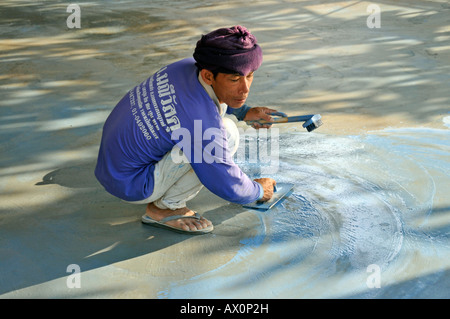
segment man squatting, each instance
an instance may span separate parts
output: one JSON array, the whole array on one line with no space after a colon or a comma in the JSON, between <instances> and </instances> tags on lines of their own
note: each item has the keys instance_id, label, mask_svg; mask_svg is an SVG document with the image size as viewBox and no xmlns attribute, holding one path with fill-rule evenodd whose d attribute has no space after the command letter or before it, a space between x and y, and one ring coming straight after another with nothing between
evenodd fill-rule
<instances>
[{"instance_id":1,"label":"man squatting","mask_svg":"<svg viewBox=\"0 0 450 319\"><path fill-rule=\"evenodd\" d=\"M250 107L244 103L248 96L254 73L262 64L262 51L255 37L243 25L229 28L221 28L202 36L197 44L192 58L187 58L166 66L127 93L114 108L104 124L95 174L98 180L109 193L125 201L136 204L147 204L145 213L142 217L143 223L176 231L194 234L203 234L213 231L212 222L186 207L186 203L197 195L203 186L218 196L230 202L241 204L270 200L276 181L270 178L250 179L234 162L232 158L238 147L239 133L235 123L224 114L234 114L238 120L272 120L270 113L277 111L264 107ZM194 139L187 142L185 132ZM254 124L255 128L271 126Z\"/></svg>"}]
</instances>

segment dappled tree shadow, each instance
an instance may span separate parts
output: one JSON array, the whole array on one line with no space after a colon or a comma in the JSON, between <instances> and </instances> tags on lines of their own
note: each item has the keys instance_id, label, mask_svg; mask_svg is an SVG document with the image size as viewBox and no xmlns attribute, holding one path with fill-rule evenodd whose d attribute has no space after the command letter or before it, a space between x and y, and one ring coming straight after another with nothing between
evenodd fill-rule
<instances>
[{"instance_id":1,"label":"dappled tree shadow","mask_svg":"<svg viewBox=\"0 0 450 319\"><path fill-rule=\"evenodd\" d=\"M66 27L67 3L63 1L34 2L9 0L1 2L0 61L0 191L0 294L67 276L66 267L75 262L84 270L96 269L110 264L159 251L190 239L185 236L143 226L139 221L144 208L127 204L108 195L95 179L93 172L104 121L118 100L131 88L168 63L190 56L200 35L218 27L243 24L256 34L265 54L265 62L255 77L249 104L276 106L282 111L294 114L321 113L329 118L357 114L382 121L385 116L403 117L419 125L448 112L450 73L447 24L450 8L449 4L424 1L376 1L382 8L382 28L378 30L366 28L366 2L356 1L343 6L341 1L319 1L247 2L244 9L241 2L205 1L147 1L81 2L82 29L71 30ZM225 216L218 214L226 205L207 210L219 226L243 211L234 206ZM434 231L448 234L447 223ZM436 212L445 216L449 208L436 208ZM283 271L275 262L268 271ZM431 25L430 20L443 22L438 26Z\"/></svg>"}]
</instances>

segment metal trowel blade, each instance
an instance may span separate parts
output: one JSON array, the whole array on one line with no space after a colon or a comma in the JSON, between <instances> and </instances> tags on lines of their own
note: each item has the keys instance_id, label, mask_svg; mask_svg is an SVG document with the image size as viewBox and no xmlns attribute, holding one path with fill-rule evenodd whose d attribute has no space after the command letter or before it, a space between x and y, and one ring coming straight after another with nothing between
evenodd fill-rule
<instances>
[{"instance_id":1,"label":"metal trowel blade","mask_svg":"<svg viewBox=\"0 0 450 319\"><path fill-rule=\"evenodd\" d=\"M276 192L275 190L272 197L269 201L263 202L254 202L249 204L243 205L243 207L248 208L263 210L268 210L272 208L276 205L280 203L287 197L291 194L294 186L294 184L288 183L277 183L276 186Z\"/></svg>"}]
</instances>

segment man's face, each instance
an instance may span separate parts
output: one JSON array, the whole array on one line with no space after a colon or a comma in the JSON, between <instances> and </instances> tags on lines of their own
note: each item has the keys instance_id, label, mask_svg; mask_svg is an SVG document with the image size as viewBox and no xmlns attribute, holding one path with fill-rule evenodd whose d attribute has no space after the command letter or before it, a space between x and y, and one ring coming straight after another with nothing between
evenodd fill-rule
<instances>
[{"instance_id":1,"label":"man's face","mask_svg":"<svg viewBox=\"0 0 450 319\"><path fill-rule=\"evenodd\" d=\"M206 83L211 85L220 103L226 103L229 107L234 108L238 108L242 106L245 102L248 96L249 92L253 79L253 72L252 72L245 76L242 76L238 74L232 74L218 73L216 77L214 78L211 72L207 70L201 70L211 73L206 76L207 80Z\"/></svg>"}]
</instances>

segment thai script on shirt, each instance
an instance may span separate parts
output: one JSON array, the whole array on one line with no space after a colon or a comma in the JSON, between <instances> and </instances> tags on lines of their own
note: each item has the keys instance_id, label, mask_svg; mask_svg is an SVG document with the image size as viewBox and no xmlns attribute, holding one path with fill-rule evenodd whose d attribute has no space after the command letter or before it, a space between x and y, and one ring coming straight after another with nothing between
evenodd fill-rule
<instances>
[{"instance_id":1,"label":"thai script on shirt","mask_svg":"<svg viewBox=\"0 0 450 319\"><path fill-rule=\"evenodd\" d=\"M157 132L162 128L169 132L180 128L180 122L176 112L177 99L174 85L170 83L168 73L163 71L168 67L164 67L155 74L129 92L130 109L135 121L143 135L148 140L154 138L159 139Z\"/></svg>"}]
</instances>

